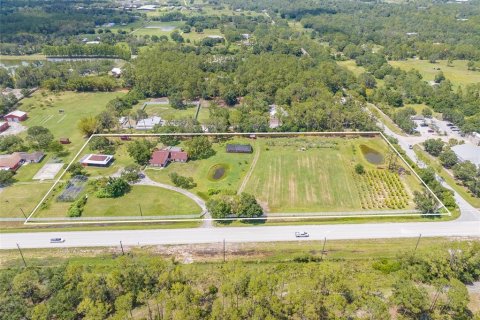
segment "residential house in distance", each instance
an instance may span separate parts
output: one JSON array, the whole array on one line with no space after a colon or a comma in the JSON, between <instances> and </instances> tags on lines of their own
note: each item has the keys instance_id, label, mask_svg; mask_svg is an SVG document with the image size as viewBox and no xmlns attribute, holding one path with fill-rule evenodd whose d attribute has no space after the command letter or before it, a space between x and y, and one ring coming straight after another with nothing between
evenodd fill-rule
<instances>
[{"instance_id":1,"label":"residential house in distance","mask_svg":"<svg viewBox=\"0 0 480 320\"><path fill-rule=\"evenodd\" d=\"M251 145L247 144L227 144L226 147L226 152L229 153L252 153L253 151L253 149Z\"/></svg>"},{"instance_id":2,"label":"residential house in distance","mask_svg":"<svg viewBox=\"0 0 480 320\"><path fill-rule=\"evenodd\" d=\"M22 152L16 152L12 154L15 155L19 155L23 163L39 163L43 159L45 155L44 153L40 151L37 151L32 153Z\"/></svg>"},{"instance_id":3,"label":"residential house in distance","mask_svg":"<svg viewBox=\"0 0 480 320\"><path fill-rule=\"evenodd\" d=\"M171 162L187 162L188 158L188 154L179 147L169 147L159 150L155 150L152 154L150 161L150 166L155 167L165 167Z\"/></svg>"},{"instance_id":4,"label":"residential house in distance","mask_svg":"<svg viewBox=\"0 0 480 320\"><path fill-rule=\"evenodd\" d=\"M15 171L22 165L22 160L19 154L12 154L10 155L1 155L0 158L0 170L4 170Z\"/></svg>"},{"instance_id":5,"label":"residential house in distance","mask_svg":"<svg viewBox=\"0 0 480 320\"><path fill-rule=\"evenodd\" d=\"M278 127L282 124L281 121L281 116L286 116L287 112L282 108L277 106L278 105L272 104L274 105L269 105L269 112L270 118L269 123L269 127L273 129Z\"/></svg>"},{"instance_id":6,"label":"residential house in distance","mask_svg":"<svg viewBox=\"0 0 480 320\"><path fill-rule=\"evenodd\" d=\"M155 116L152 117L144 119L138 121L135 128L137 130L151 130L153 129L155 125L160 125L162 124L162 120L161 117Z\"/></svg>"},{"instance_id":7,"label":"residential house in distance","mask_svg":"<svg viewBox=\"0 0 480 320\"><path fill-rule=\"evenodd\" d=\"M9 127L9 125L7 121L0 121L0 132L6 131Z\"/></svg>"},{"instance_id":8,"label":"residential house in distance","mask_svg":"<svg viewBox=\"0 0 480 320\"><path fill-rule=\"evenodd\" d=\"M18 122L26 120L28 116L27 113L19 110L14 110L16 111L13 111L4 116L4 120L11 122Z\"/></svg>"},{"instance_id":9,"label":"residential house in distance","mask_svg":"<svg viewBox=\"0 0 480 320\"><path fill-rule=\"evenodd\" d=\"M105 167L109 166L111 162L112 162L114 158L113 155L93 154L88 154L81 158L80 163L84 166L88 166Z\"/></svg>"}]
</instances>

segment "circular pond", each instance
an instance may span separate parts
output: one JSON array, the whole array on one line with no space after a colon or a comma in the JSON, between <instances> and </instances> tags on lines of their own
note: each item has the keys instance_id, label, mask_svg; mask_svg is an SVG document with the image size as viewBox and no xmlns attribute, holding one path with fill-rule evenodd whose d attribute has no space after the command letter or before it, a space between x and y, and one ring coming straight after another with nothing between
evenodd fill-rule
<instances>
[{"instance_id":1,"label":"circular pond","mask_svg":"<svg viewBox=\"0 0 480 320\"><path fill-rule=\"evenodd\" d=\"M208 178L213 181L217 181L222 179L225 177L228 170L228 165L226 164L216 164L210 168L208 174Z\"/></svg>"},{"instance_id":2,"label":"circular pond","mask_svg":"<svg viewBox=\"0 0 480 320\"><path fill-rule=\"evenodd\" d=\"M363 155L368 162L372 164L377 165L383 164L384 160L383 155L374 149L369 147L365 145L360 145L360 148Z\"/></svg>"}]
</instances>

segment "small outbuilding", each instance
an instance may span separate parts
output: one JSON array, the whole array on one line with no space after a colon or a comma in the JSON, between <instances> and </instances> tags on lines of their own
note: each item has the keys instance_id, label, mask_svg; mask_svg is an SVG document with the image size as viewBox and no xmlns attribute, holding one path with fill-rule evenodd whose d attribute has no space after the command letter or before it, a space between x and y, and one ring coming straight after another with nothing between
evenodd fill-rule
<instances>
[{"instance_id":1,"label":"small outbuilding","mask_svg":"<svg viewBox=\"0 0 480 320\"><path fill-rule=\"evenodd\" d=\"M4 116L4 120L11 122L18 122L26 120L28 116L27 113L19 110L14 110L16 111L13 111Z\"/></svg>"},{"instance_id":2,"label":"small outbuilding","mask_svg":"<svg viewBox=\"0 0 480 320\"><path fill-rule=\"evenodd\" d=\"M226 148L226 152L229 153L252 153L253 151L253 149L251 145L247 144L227 144Z\"/></svg>"},{"instance_id":3,"label":"small outbuilding","mask_svg":"<svg viewBox=\"0 0 480 320\"><path fill-rule=\"evenodd\" d=\"M155 126L156 125L160 125L162 124L162 120L161 118L157 116L152 116L154 117L143 119L138 121L135 128L137 129L135 130L152 130Z\"/></svg>"},{"instance_id":4,"label":"small outbuilding","mask_svg":"<svg viewBox=\"0 0 480 320\"><path fill-rule=\"evenodd\" d=\"M0 132L6 131L9 127L9 125L7 121L0 121Z\"/></svg>"},{"instance_id":5,"label":"small outbuilding","mask_svg":"<svg viewBox=\"0 0 480 320\"><path fill-rule=\"evenodd\" d=\"M65 138L60 138L59 141L61 144L69 144L72 142L68 139L70 138L63 137Z\"/></svg>"},{"instance_id":6,"label":"small outbuilding","mask_svg":"<svg viewBox=\"0 0 480 320\"><path fill-rule=\"evenodd\" d=\"M114 158L113 155L93 154L86 154L80 161L80 163L84 166L88 166L105 167L109 166L111 162L112 162Z\"/></svg>"}]
</instances>

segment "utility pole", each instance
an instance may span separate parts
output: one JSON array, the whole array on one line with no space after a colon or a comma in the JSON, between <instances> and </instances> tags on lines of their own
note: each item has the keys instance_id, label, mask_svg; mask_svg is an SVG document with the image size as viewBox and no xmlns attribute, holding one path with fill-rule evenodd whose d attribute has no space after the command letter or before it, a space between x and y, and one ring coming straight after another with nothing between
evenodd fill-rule
<instances>
[{"instance_id":1,"label":"utility pole","mask_svg":"<svg viewBox=\"0 0 480 320\"><path fill-rule=\"evenodd\" d=\"M122 255L124 255L124 247L123 249L122 241L120 241L121 251L122 249Z\"/></svg>"},{"instance_id":2,"label":"utility pole","mask_svg":"<svg viewBox=\"0 0 480 320\"><path fill-rule=\"evenodd\" d=\"M323 257L325 250L326 241L326 237L324 238L323 247L321 253L321 261L323 261Z\"/></svg>"},{"instance_id":3,"label":"utility pole","mask_svg":"<svg viewBox=\"0 0 480 320\"><path fill-rule=\"evenodd\" d=\"M226 262L226 246L225 239L223 239L223 262Z\"/></svg>"},{"instance_id":4,"label":"utility pole","mask_svg":"<svg viewBox=\"0 0 480 320\"><path fill-rule=\"evenodd\" d=\"M17 244L19 243L16 244L19 251L25 267L27 267L27 265L22 252L19 245Z\"/></svg>"},{"instance_id":5,"label":"utility pole","mask_svg":"<svg viewBox=\"0 0 480 320\"><path fill-rule=\"evenodd\" d=\"M420 233L419 236L417 240L413 255L415 255L417 249L422 235Z\"/></svg>"}]
</instances>

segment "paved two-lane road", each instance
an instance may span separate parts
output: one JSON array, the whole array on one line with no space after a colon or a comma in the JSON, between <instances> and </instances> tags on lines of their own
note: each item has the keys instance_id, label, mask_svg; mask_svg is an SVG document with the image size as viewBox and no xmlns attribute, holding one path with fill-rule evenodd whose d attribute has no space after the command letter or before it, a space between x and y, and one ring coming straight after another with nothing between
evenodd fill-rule
<instances>
[{"instance_id":1,"label":"paved two-lane road","mask_svg":"<svg viewBox=\"0 0 480 320\"><path fill-rule=\"evenodd\" d=\"M0 235L0 249L15 249L17 243L23 248L77 247L119 246L120 240L125 246L136 245L156 245L213 243L225 240L229 242L258 242L289 241L296 240L294 235L296 231L307 231L310 235L309 240L321 240L325 237L330 240L347 239L405 238L416 237L420 234L426 237L480 237L480 221L463 222L411 223L346 224L336 225L275 226L235 227L177 229L141 230L109 231L59 232L15 233ZM67 239L63 244L52 244L48 241L54 237L61 237Z\"/></svg>"}]
</instances>

